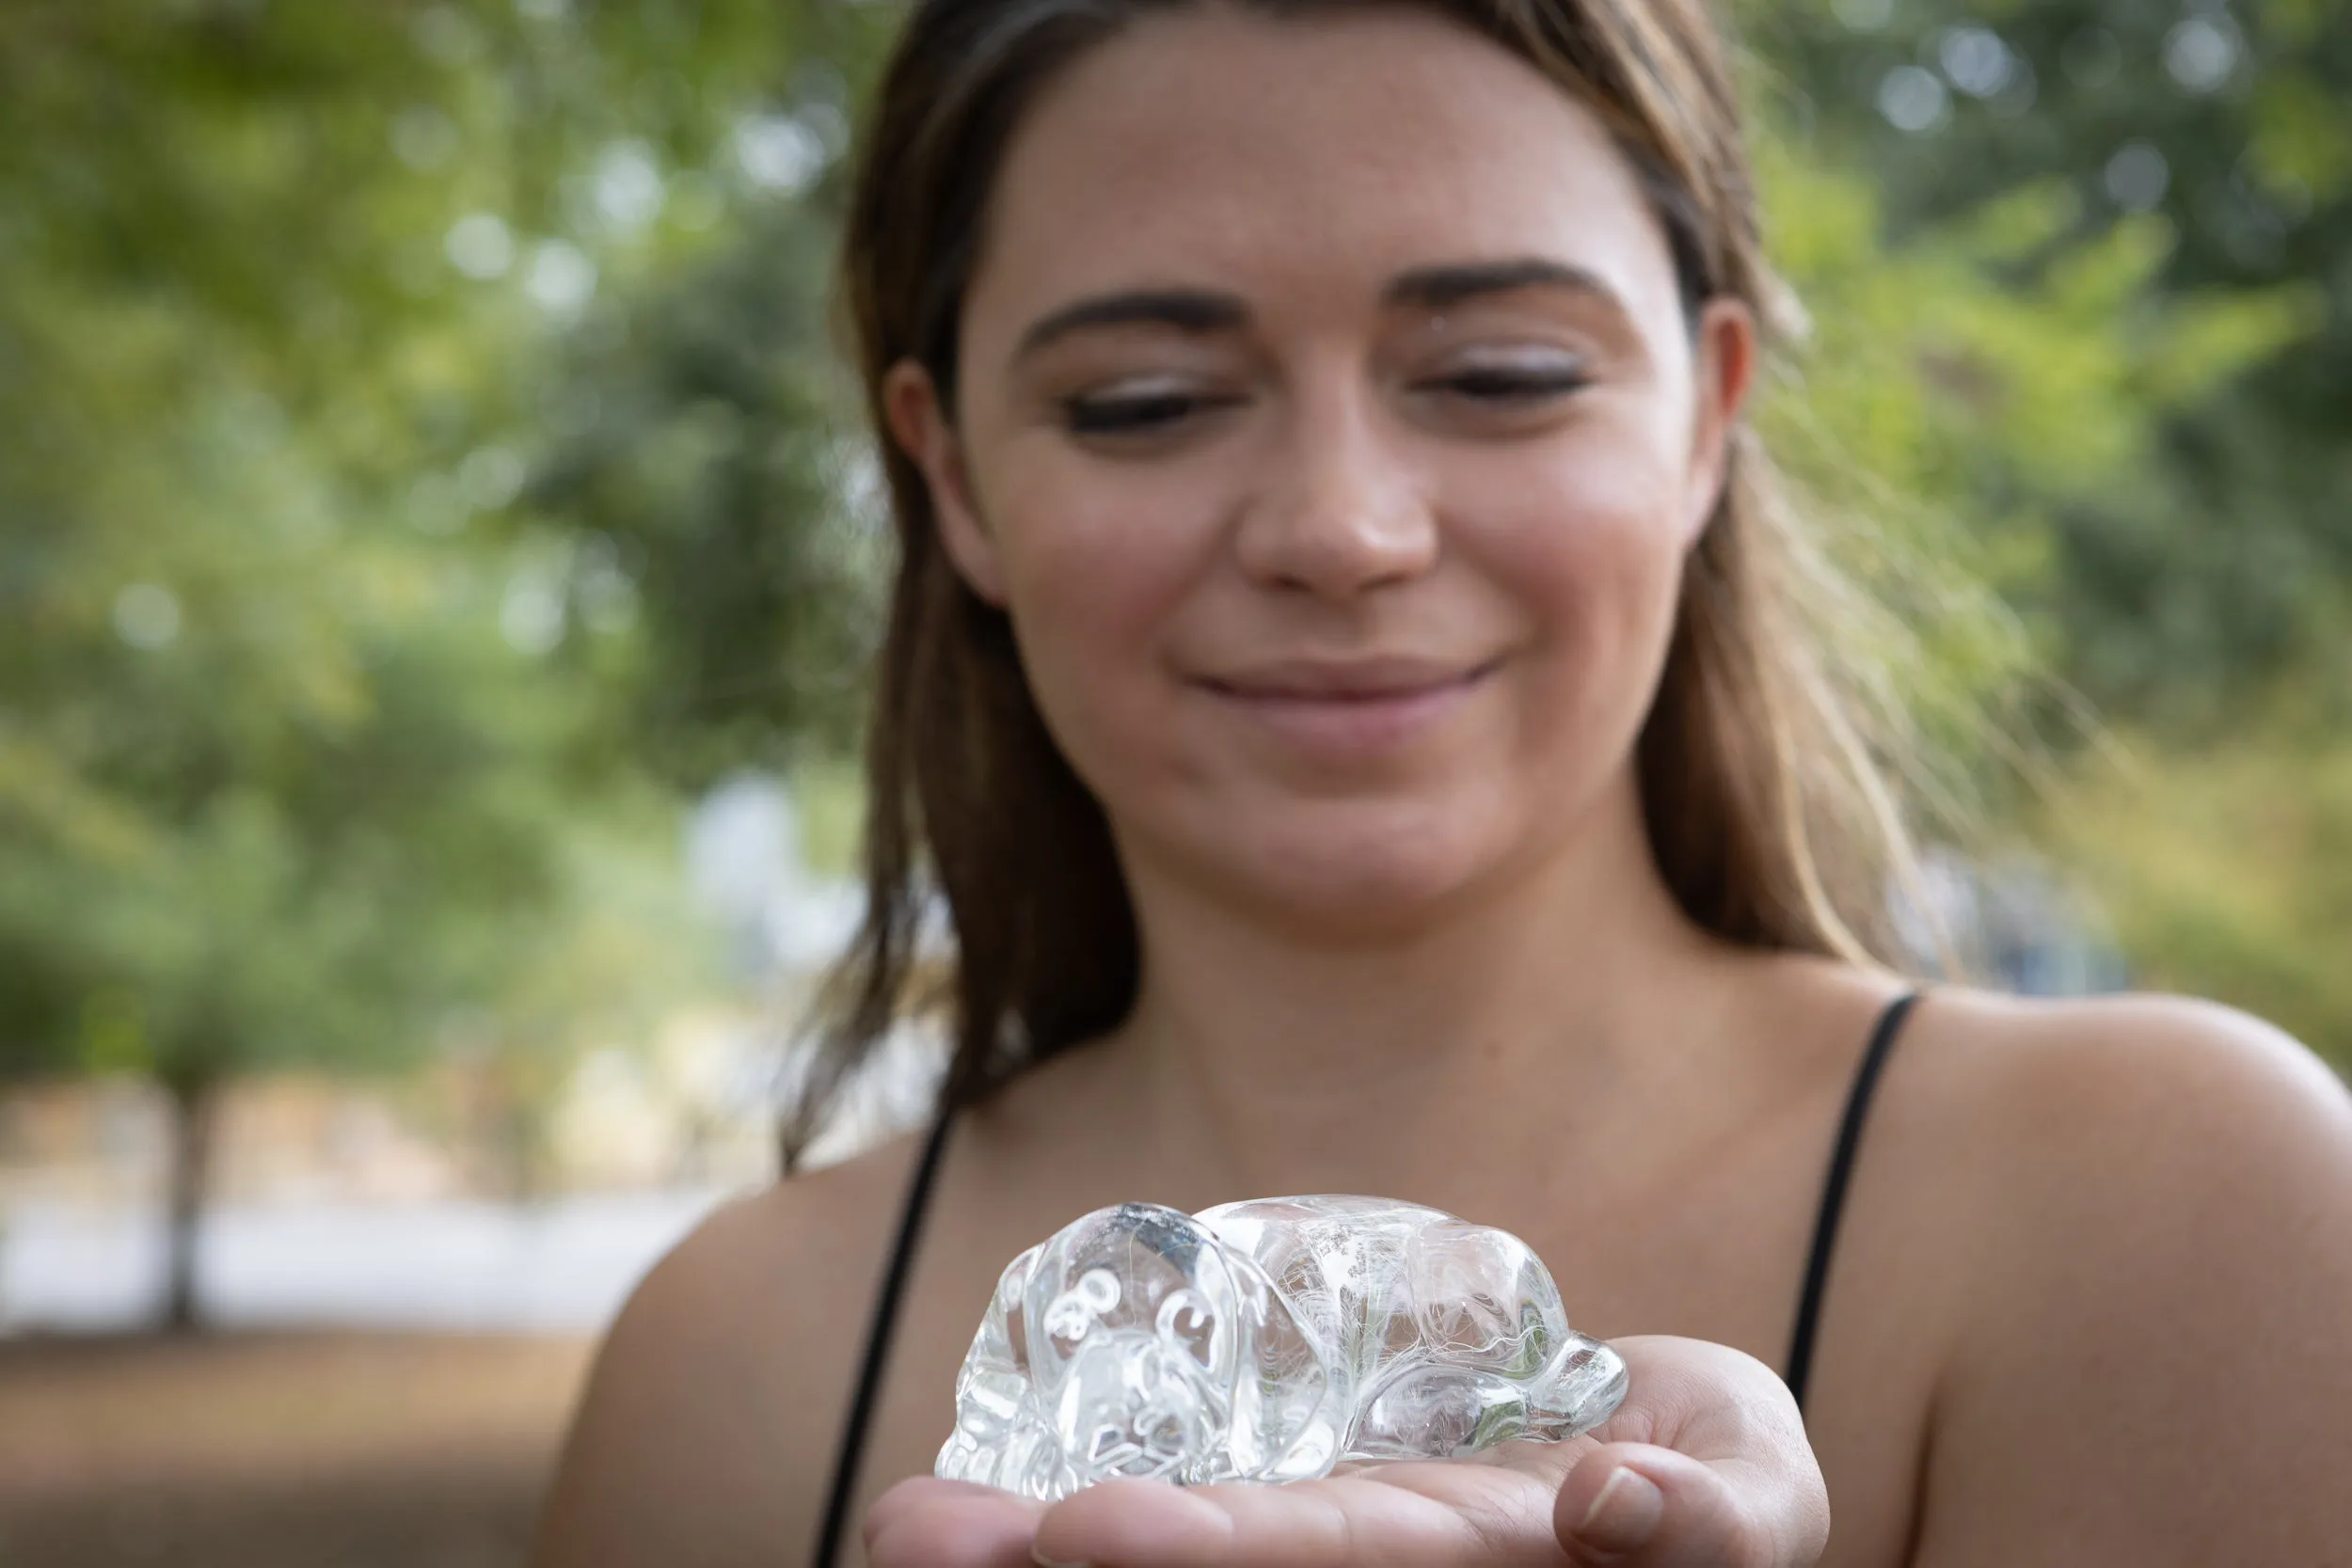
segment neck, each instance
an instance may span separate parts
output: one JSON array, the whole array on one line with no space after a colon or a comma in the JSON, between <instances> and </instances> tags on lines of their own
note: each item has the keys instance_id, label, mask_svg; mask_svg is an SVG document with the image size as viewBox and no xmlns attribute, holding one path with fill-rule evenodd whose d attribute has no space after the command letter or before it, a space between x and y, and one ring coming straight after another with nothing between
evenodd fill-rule
<instances>
[{"instance_id":1,"label":"neck","mask_svg":"<svg viewBox=\"0 0 2352 1568\"><path fill-rule=\"evenodd\" d=\"M1322 1191L1412 1196L1443 1208L1448 1195L1504 1168L1534 1180L1573 1146L1589 1154L1617 1129L1647 1119L1621 1114L1654 1096L1706 1094L1685 1042L1709 1037L1724 1003L1709 942L1676 907L1650 861L1630 784L1549 854L1376 939L1339 940L1307 921L1243 910L1168 879L1131 875L1147 963L1136 1010L1111 1044L1137 1081L1152 1136L1189 1185L1228 1197Z\"/></svg>"}]
</instances>

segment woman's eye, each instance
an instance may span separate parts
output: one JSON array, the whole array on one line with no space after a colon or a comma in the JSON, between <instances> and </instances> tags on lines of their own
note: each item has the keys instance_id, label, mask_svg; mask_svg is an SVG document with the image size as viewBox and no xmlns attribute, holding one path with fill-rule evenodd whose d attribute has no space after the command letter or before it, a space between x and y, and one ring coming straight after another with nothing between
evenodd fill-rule
<instances>
[{"instance_id":1,"label":"woman's eye","mask_svg":"<svg viewBox=\"0 0 2352 1568\"><path fill-rule=\"evenodd\" d=\"M1111 436L1157 433L1200 414L1230 405L1231 401L1191 391L1166 389L1121 394L1075 396L1063 400L1063 414L1069 430L1080 436Z\"/></svg>"},{"instance_id":2,"label":"woman's eye","mask_svg":"<svg viewBox=\"0 0 2352 1568\"><path fill-rule=\"evenodd\" d=\"M1423 384L1431 388L1480 401L1501 404L1532 404L1572 393L1589 384L1591 378L1581 365L1550 366L1493 366L1470 368Z\"/></svg>"}]
</instances>

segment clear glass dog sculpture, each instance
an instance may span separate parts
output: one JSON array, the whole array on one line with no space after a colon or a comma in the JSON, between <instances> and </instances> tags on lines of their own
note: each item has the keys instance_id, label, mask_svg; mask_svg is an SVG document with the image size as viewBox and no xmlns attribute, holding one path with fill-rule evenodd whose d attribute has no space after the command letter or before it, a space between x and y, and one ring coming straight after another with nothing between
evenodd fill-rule
<instances>
[{"instance_id":1,"label":"clear glass dog sculpture","mask_svg":"<svg viewBox=\"0 0 2352 1568\"><path fill-rule=\"evenodd\" d=\"M1195 1215L1150 1204L1126 1204L1090 1213L1014 1259L1003 1274L959 1378L957 1425L936 1462L937 1476L989 1483L1030 1499L1056 1500L1099 1480L1151 1477L1187 1485L1224 1481L1288 1481L1323 1476L1348 1460L1461 1457L1516 1438L1567 1439L1604 1421L1625 1397L1627 1369L1610 1347L1570 1331L1550 1275L1519 1239L1424 1207L1359 1196L1303 1196L1220 1205Z\"/></svg>"}]
</instances>

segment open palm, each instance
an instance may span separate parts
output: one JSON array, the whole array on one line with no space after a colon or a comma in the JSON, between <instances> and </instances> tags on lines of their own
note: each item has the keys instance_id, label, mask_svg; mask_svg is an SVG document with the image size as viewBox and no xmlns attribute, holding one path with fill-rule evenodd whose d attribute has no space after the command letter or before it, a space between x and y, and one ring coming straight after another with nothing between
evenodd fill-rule
<instances>
[{"instance_id":1,"label":"open palm","mask_svg":"<svg viewBox=\"0 0 2352 1568\"><path fill-rule=\"evenodd\" d=\"M1827 1498L1792 1399L1773 1372L1745 1354L1706 1341L1649 1336L1614 1341L1631 1374L1626 1404L1596 1433L1563 1444L1518 1443L1467 1460L1360 1465L1324 1480L1276 1486L1234 1484L1181 1489L1155 1482L1106 1482L1048 1506L969 1483L919 1480L900 1483L876 1503L866 1527L873 1568L1021 1568L1037 1561L1122 1568L1552 1568L1565 1564L1621 1563L1663 1568L1810 1568L1827 1542Z\"/></svg>"}]
</instances>

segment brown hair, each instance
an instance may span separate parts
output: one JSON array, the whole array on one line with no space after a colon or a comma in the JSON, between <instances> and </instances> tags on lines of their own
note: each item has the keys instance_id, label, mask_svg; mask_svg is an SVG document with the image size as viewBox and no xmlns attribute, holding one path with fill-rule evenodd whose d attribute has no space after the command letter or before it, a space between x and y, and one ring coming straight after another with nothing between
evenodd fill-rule
<instances>
[{"instance_id":1,"label":"brown hair","mask_svg":"<svg viewBox=\"0 0 2352 1568\"><path fill-rule=\"evenodd\" d=\"M974 594L947 562L922 474L885 436L882 457L901 548L868 737L866 923L831 979L816 1058L784 1132L788 1170L854 1070L905 1011L924 965L922 927L935 889L952 927L950 1103L972 1101L1028 1064L1117 1026L1133 1005L1140 969L1136 923L1104 815L1050 738L1022 673L1007 617ZM1636 754L1648 837L1665 883L1692 921L1726 940L1754 947L1891 960L1886 878L1909 863L1893 801L1814 648L1823 628L1804 611L1827 585L1775 494L1767 456L1746 427L1738 432L1720 505L1686 564L1670 652ZM906 358L924 364L952 407L959 320L996 168L1021 115L1054 73L1140 16L1217 3L1285 16L1363 0L926 0L914 6L881 83L849 215L842 278L875 430L885 372ZM1701 0L1420 0L1531 62L1604 120L1640 176L1670 240L1687 307L1724 295L1744 301L1770 330L1788 313L1765 262L1725 40Z\"/></svg>"}]
</instances>

